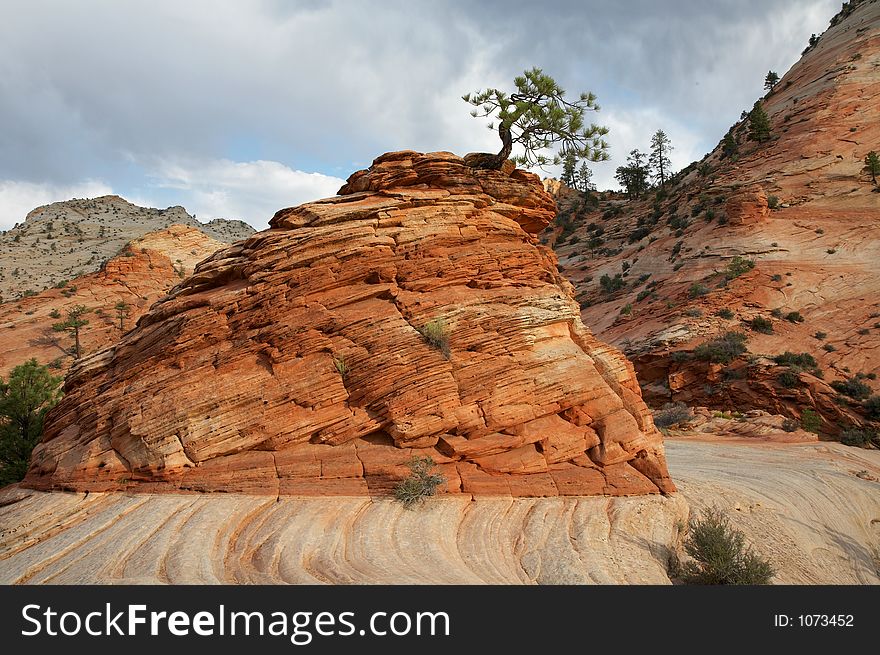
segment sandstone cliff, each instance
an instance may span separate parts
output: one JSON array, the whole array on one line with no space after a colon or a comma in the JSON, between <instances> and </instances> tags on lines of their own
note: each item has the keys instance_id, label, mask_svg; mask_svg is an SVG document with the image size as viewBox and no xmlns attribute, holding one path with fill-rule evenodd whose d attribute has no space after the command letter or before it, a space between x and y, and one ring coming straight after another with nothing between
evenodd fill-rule
<instances>
[{"instance_id":1,"label":"sandstone cliff","mask_svg":"<svg viewBox=\"0 0 880 655\"><path fill-rule=\"evenodd\" d=\"M139 320L138 326L110 348L82 360L66 379L64 400L47 417L44 440L36 447L25 485L38 489L243 491L264 494L382 494L409 472L405 464L415 454L432 456L447 479L448 493L532 496L651 493L672 491L660 436L643 401L630 363L616 350L598 342L582 324L568 283L558 274L553 252L538 246L535 236L554 216L556 206L533 174L513 170L489 171L470 169L455 154L403 152L382 155L369 169L352 175L336 197L277 212L268 229L213 255ZM429 324L441 330L444 343L431 343L421 334Z\"/></svg>"},{"instance_id":2,"label":"sandstone cliff","mask_svg":"<svg viewBox=\"0 0 880 655\"><path fill-rule=\"evenodd\" d=\"M737 152L725 152L723 142L700 162L687 167L661 192L633 202L611 193L595 206L582 206L576 194L557 192L563 222L542 237L554 244L563 271L576 287L584 322L601 338L620 346L633 360L647 400L656 407L671 399L728 410L762 409L799 419L808 407L822 416L821 433L828 436L868 420L859 400L838 393L830 384L857 375L877 395L880 362L880 195L863 168L866 154L880 146L880 1L851 2L762 101L771 121L771 139L763 144L748 139L748 120L740 120L729 130ZM731 329L748 334L748 355L730 364L708 362L689 356L699 345ZM787 351L809 354L819 366L792 370L770 359ZM770 333L753 330L748 323L759 316L771 322ZM752 269L737 269L735 257L755 264Z\"/></svg>"},{"instance_id":3,"label":"sandstone cliff","mask_svg":"<svg viewBox=\"0 0 880 655\"><path fill-rule=\"evenodd\" d=\"M71 343L67 335L52 331L52 325L63 321L69 310L78 305L87 307L91 311L84 317L90 322L80 330L83 352L90 353L110 345L135 325L136 321L152 304L193 271L196 264L224 246L198 229L181 225L173 225L166 229L150 233L129 243L119 255L110 259L96 272L75 278L59 287L48 289L36 295L0 305L0 376L5 377L11 369L33 357L59 374L68 369L74 360L69 354ZM120 301L128 306L121 318L115 307Z\"/></svg>"}]
</instances>

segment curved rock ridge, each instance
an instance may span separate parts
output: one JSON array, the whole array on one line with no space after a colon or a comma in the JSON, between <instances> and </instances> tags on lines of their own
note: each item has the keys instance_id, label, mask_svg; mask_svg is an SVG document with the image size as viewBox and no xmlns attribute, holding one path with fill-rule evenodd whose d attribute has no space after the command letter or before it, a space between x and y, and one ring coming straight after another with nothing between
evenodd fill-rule
<instances>
[{"instance_id":1,"label":"curved rock ridge","mask_svg":"<svg viewBox=\"0 0 880 655\"><path fill-rule=\"evenodd\" d=\"M350 177L338 196L279 211L267 230L214 254L157 304L116 345L80 361L66 381L64 398L47 417L44 440L35 449L25 486L42 489L169 491L178 489L288 495L370 495L386 493L410 472L406 464L415 455L431 456L447 480L444 492L478 495L627 495L672 491L660 436L641 397L631 364L619 351L597 341L581 322L570 284L558 273L553 252L537 245L536 234L554 217L555 205L535 175L517 170L471 170L453 153L389 152ZM421 332L432 321L448 339L448 348L436 348Z\"/></svg>"}]
</instances>

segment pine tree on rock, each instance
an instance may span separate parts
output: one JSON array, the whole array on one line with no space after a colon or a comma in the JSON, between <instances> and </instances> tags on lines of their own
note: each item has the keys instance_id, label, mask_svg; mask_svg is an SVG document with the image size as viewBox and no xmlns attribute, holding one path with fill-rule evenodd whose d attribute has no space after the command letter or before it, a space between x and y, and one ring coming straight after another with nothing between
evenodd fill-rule
<instances>
[{"instance_id":1,"label":"pine tree on rock","mask_svg":"<svg viewBox=\"0 0 880 655\"><path fill-rule=\"evenodd\" d=\"M770 91L778 84L780 78L777 73L773 71L769 71L765 77L764 86L765 90Z\"/></svg>"},{"instance_id":2,"label":"pine tree on rock","mask_svg":"<svg viewBox=\"0 0 880 655\"><path fill-rule=\"evenodd\" d=\"M752 109L749 113L749 138L760 143L768 141L771 135L769 118L760 101L756 101Z\"/></svg>"},{"instance_id":3,"label":"pine tree on rock","mask_svg":"<svg viewBox=\"0 0 880 655\"><path fill-rule=\"evenodd\" d=\"M671 162L667 154L674 149L668 137L662 129L658 129L652 137L651 142L651 152L649 156L649 164L654 173L655 181L658 181L661 187L665 186L666 181L670 175Z\"/></svg>"},{"instance_id":4,"label":"pine tree on rock","mask_svg":"<svg viewBox=\"0 0 880 655\"><path fill-rule=\"evenodd\" d=\"M476 168L500 169L511 156L514 144L521 146L524 153L511 157L514 162L525 167L541 167L551 164L560 164L565 156L574 156L575 160L603 161L608 159L608 145L604 138L608 131L606 127L585 124L584 115L587 111L599 111L596 97L590 92L581 93L577 101L565 100L565 92L554 79L536 67L513 80L517 91L510 93L492 88L463 95L462 99L475 107L471 112L472 117L494 117L487 127L497 131L503 147L496 155L477 153L465 158L465 163ZM551 157L541 153L559 143L560 151Z\"/></svg>"}]
</instances>

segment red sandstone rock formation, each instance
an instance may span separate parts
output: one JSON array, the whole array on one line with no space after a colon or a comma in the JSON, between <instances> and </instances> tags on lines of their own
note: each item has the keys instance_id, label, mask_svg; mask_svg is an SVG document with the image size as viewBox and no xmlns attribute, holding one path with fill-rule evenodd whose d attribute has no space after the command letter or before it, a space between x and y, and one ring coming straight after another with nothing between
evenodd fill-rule
<instances>
[{"instance_id":1,"label":"red sandstone rock formation","mask_svg":"<svg viewBox=\"0 0 880 655\"><path fill-rule=\"evenodd\" d=\"M62 374L74 361L63 351L70 345L66 335L52 332L52 325L62 320L68 310L80 304L92 310L86 317L90 323L82 329L81 339L85 353L91 353L113 344L125 332L134 327L137 320L154 302L163 296L201 261L225 245L192 226L172 225L165 229L149 233L130 242L121 253L107 261L99 271L72 279L62 288L47 289L37 295L0 304L0 376L5 377L12 368L34 357L42 364L52 363ZM114 305L119 302L128 304L128 315L123 317L122 328Z\"/></svg>"},{"instance_id":2,"label":"red sandstone rock formation","mask_svg":"<svg viewBox=\"0 0 880 655\"><path fill-rule=\"evenodd\" d=\"M850 2L820 39L761 101L771 120L771 139L763 144L748 140L748 120L740 121L730 129L738 144L737 156L726 156L721 144L667 185L663 192L635 202L609 193L595 210L578 212L560 241L561 225L542 237L554 244L563 272L576 286L584 323L602 339L621 347L633 361L647 401L657 407L670 400L728 410L760 409L798 419L807 407L822 415L822 434L830 437L846 427L868 422L860 402L837 394L828 383L862 373L873 394L880 393L880 361L880 194L863 168L866 154L880 146L880 1ZM682 354L731 329L749 334L748 354L731 365L710 365ZM824 382L804 370L793 388L777 381L783 370L761 355L777 355L789 351L813 355L824 374ZM756 267L727 280L728 265L735 256L751 260ZM624 287L609 294L599 286L601 276L621 274ZM759 316L772 321L772 334L750 331L746 323ZM591 223L604 229L602 249L588 249ZM571 215L575 204L559 193L560 216ZM784 319L796 311L803 321Z\"/></svg>"},{"instance_id":3,"label":"red sandstone rock formation","mask_svg":"<svg viewBox=\"0 0 880 655\"><path fill-rule=\"evenodd\" d=\"M552 220L556 207L536 176L520 171L474 170L450 153L421 154L409 151L382 155L369 169L352 175L336 197L277 212L270 229L216 253L148 312L118 344L83 360L66 380L64 400L48 415L43 442L36 447L25 485L39 489L240 491L271 494L383 494L409 472L405 465L414 454L432 456L447 479L446 492L531 496L656 493L675 490L667 473L661 438L643 401L630 363L616 350L597 341L581 323L569 284L558 274L553 252L538 246L534 235ZM449 357L426 341L418 331L431 321L441 321L448 333Z\"/></svg>"}]
</instances>

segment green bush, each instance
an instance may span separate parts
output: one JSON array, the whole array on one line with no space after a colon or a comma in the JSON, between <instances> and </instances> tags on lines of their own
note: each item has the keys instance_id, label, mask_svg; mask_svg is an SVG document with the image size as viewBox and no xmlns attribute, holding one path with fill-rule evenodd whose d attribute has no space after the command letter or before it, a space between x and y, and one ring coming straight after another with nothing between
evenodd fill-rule
<instances>
[{"instance_id":1,"label":"green bush","mask_svg":"<svg viewBox=\"0 0 880 655\"><path fill-rule=\"evenodd\" d=\"M870 420L880 421L880 395L873 395L863 402L863 406Z\"/></svg>"},{"instance_id":2,"label":"green bush","mask_svg":"<svg viewBox=\"0 0 880 655\"><path fill-rule=\"evenodd\" d=\"M833 344L827 343L823 345L823 349L827 352L834 352L837 350L835 346Z\"/></svg>"},{"instance_id":3,"label":"green bush","mask_svg":"<svg viewBox=\"0 0 880 655\"><path fill-rule=\"evenodd\" d=\"M438 474L432 474L431 470L437 465L430 456L424 457L414 456L408 464L411 474L400 482L394 490L395 499L402 503L407 508L411 508L417 504L423 502L426 498L435 494L437 487L446 482L446 478Z\"/></svg>"},{"instance_id":4,"label":"green bush","mask_svg":"<svg viewBox=\"0 0 880 655\"><path fill-rule=\"evenodd\" d=\"M853 428L842 430L838 440L845 445L859 447L864 447L870 445L877 435L868 430Z\"/></svg>"},{"instance_id":5,"label":"green bush","mask_svg":"<svg viewBox=\"0 0 880 655\"><path fill-rule=\"evenodd\" d=\"M694 417L690 409L682 402L666 403L662 409L654 412L654 422L657 427L664 428L693 420Z\"/></svg>"},{"instance_id":6,"label":"green bush","mask_svg":"<svg viewBox=\"0 0 880 655\"><path fill-rule=\"evenodd\" d=\"M621 308L620 313L622 315L631 315L632 313L632 304L628 303L628 304Z\"/></svg>"},{"instance_id":7,"label":"green bush","mask_svg":"<svg viewBox=\"0 0 880 655\"><path fill-rule=\"evenodd\" d=\"M797 311L793 311L785 315L785 319L791 322L796 323L800 323L805 321L804 317Z\"/></svg>"},{"instance_id":8,"label":"green bush","mask_svg":"<svg viewBox=\"0 0 880 655\"><path fill-rule=\"evenodd\" d=\"M768 319L759 316L748 322L749 327L754 331L766 334L773 334L773 329L772 322Z\"/></svg>"},{"instance_id":9,"label":"green bush","mask_svg":"<svg viewBox=\"0 0 880 655\"><path fill-rule=\"evenodd\" d=\"M732 320L735 316L734 312L728 308L722 308L716 312L716 315L721 318L727 320Z\"/></svg>"},{"instance_id":10,"label":"green bush","mask_svg":"<svg viewBox=\"0 0 880 655\"><path fill-rule=\"evenodd\" d=\"M609 294L625 287L626 283L623 278L621 273L617 273L613 278L607 274L603 274L600 278L600 283L603 293Z\"/></svg>"},{"instance_id":11,"label":"green bush","mask_svg":"<svg viewBox=\"0 0 880 655\"><path fill-rule=\"evenodd\" d=\"M731 331L709 341L699 345L694 351L694 356L698 359L715 363L721 363L728 364L747 351L746 343L748 338L745 334L738 332Z\"/></svg>"},{"instance_id":12,"label":"green bush","mask_svg":"<svg viewBox=\"0 0 880 655\"><path fill-rule=\"evenodd\" d=\"M707 295L710 291L710 289L704 285L697 283L693 283L689 289L689 298L694 299L703 296Z\"/></svg>"},{"instance_id":13,"label":"green bush","mask_svg":"<svg viewBox=\"0 0 880 655\"><path fill-rule=\"evenodd\" d=\"M799 385L800 379L798 375L793 371L787 370L778 375L777 379L781 386L788 388L793 388Z\"/></svg>"},{"instance_id":14,"label":"green bush","mask_svg":"<svg viewBox=\"0 0 880 655\"><path fill-rule=\"evenodd\" d=\"M450 334L448 326L440 319L435 319L430 321L420 328L418 330L426 342L433 347L441 351L445 358L450 358Z\"/></svg>"},{"instance_id":15,"label":"green bush","mask_svg":"<svg viewBox=\"0 0 880 655\"><path fill-rule=\"evenodd\" d=\"M843 381L836 380L831 382L831 387L840 393L855 399L864 399L869 397L871 393L871 388L862 382L856 377L850 377Z\"/></svg>"},{"instance_id":16,"label":"green bush","mask_svg":"<svg viewBox=\"0 0 880 655\"><path fill-rule=\"evenodd\" d=\"M725 273L725 276L729 281L751 270L755 267L755 261L748 259L746 259L740 256L735 256L727 265Z\"/></svg>"},{"instance_id":17,"label":"green bush","mask_svg":"<svg viewBox=\"0 0 880 655\"><path fill-rule=\"evenodd\" d=\"M701 516L690 520L688 534L684 544L685 552L694 560L688 562L682 567L681 576L686 583L706 585L741 584L755 585L769 583L774 574L774 570L770 562L745 545L745 540L742 532L731 527L727 519L718 508L713 507L704 511Z\"/></svg>"},{"instance_id":18,"label":"green bush","mask_svg":"<svg viewBox=\"0 0 880 655\"><path fill-rule=\"evenodd\" d=\"M818 364L814 357L808 353L793 353L789 351L785 351L784 353L773 357L774 362L780 365L787 366L792 368L811 369L816 368Z\"/></svg>"},{"instance_id":19,"label":"green bush","mask_svg":"<svg viewBox=\"0 0 880 655\"><path fill-rule=\"evenodd\" d=\"M793 419L789 418L785 418L782 423L782 429L786 432L793 432L797 430L800 426L799 422Z\"/></svg>"},{"instance_id":20,"label":"green bush","mask_svg":"<svg viewBox=\"0 0 880 655\"><path fill-rule=\"evenodd\" d=\"M801 427L805 430L817 434L821 427L822 419L813 409L804 409L801 415Z\"/></svg>"},{"instance_id":21,"label":"green bush","mask_svg":"<svg viewBox=\"0 0 880 655\"><path fill-rule=\"evenodd\" d=\"M768 201L768 205L769 209L777 209L780 203L778 197L774 195L770 195L767 199Z\"/></svg>"},{"instance_id":22,"label":"green bush","mask_svg":"<svg viewBox=\"0 0 880 655\"><path fill-rule=\"evenodd\" d=\"M819 340L823 340L827 337L827 333L822 331L818 331L814 333L814 337Z\"/></svg>"}]
</instances>

